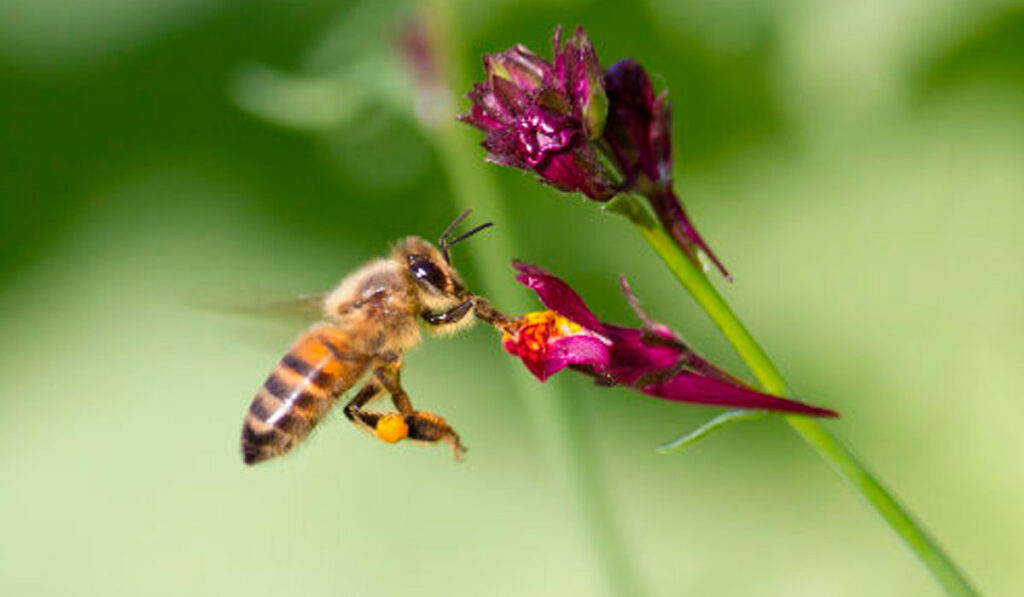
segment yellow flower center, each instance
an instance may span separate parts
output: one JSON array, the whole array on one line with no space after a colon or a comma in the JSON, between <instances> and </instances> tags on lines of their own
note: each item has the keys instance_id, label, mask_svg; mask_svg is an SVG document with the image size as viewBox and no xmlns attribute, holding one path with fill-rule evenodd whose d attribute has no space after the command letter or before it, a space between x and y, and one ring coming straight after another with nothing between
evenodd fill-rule
<instances>
[{"instance_id":1,"label":"yellow flower center","mask_svg":"<svg viewBox=\"0 0 1024 597\"><path fill-rule=\"evenodd\" d=\"M517 319L515 323L503 333L503 340L508 340L520 338L525 346L532 351L541 350L548 339L557 338L578 334L584 331L583 327L567 318L553 311L548 310L528 313Z\"/></svg>"},{"instance_id":2,"label":"yellow flower center","mask_svg":"<svg viewBox=\"0 0 1024 597\"><path fill-rule=\"evenodd\" d=\"M547 354L550 345L554 340L568 336L593 333L552 310L527 313L516 319L504 328L502 342L507 351L522 358L528 367L541 368Z\"/></svg>"}]
</instances>

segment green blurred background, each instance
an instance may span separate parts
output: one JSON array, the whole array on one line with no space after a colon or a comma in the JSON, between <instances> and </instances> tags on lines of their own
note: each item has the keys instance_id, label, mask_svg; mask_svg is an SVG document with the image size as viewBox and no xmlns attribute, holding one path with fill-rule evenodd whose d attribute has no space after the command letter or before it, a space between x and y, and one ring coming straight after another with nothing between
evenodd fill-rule
<instances>
[{"instance_id":1,"label":"green blurred background","mask_svg":"<svg viewBox=\"0 0 1024 597\"><path fill-rule=\"evenodd\" d=\"M393 56L397 27L415 9L394 3L161 0L4 0L0 11L0 595L603 595L604 581L580 518L512 380L521 373L485 328L452 340L429 340L407 359L405 382L417 406L447 415L472 450L458 466L446 450L384 445L358 433L337 413L294 455L254 469L242 468L237 443L242 417L253 393L304 323L233 315L222 310L329 288L348 271L406 233L434 238L457 211L435 143L413 115L408 81ZM726 293L803 397L844 413L828 427L852 446L924 522L987 595L1024 595L1024 478L1020 467L1024 335L1024 9L1008 1L753 2L746 0L613 2L475 0L455 4L463 68L478 77L480 54L521 41L548 56L553 25L583 23L605 63L633 55L672 90L680 190L704 233L737 277ZM607 491L624 550L647 595L939 596L939 590L891 531L783 425L773 421L733 427L680 455L658 456L652 449L715 414L712 409L661 402L566 375L557 377ZM486 168L503 193L504 222L459 250L457 260L472 284L480 280L473 248L503 242L571 280L602 315L631 322L614 277L625 271L651 311L731 370L747 375L738 359L627 225L514 171ZM508 273L501 296L533 301Z\"/></svg>"}]
</instances>

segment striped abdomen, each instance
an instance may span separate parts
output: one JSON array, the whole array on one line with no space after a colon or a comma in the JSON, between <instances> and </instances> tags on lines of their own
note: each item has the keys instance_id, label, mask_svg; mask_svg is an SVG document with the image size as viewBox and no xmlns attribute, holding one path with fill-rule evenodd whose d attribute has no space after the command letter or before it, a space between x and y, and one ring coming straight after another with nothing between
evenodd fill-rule
<instances>
[{"instance_id":1,"label":"striped abdomen","mask_svg":"<svg viewBox=\"0 0 1024 597\"><path fill-rule=\"evenodd\" d=\"M244 420L241 441L244 463L253 464L285 453L307 436L310 431L330 410L339 395L356 383L369 365L369 356L350 353L346 334L335 327L322 324L313 327L299 338L269 376L255 397Z\"/></svg>"}]
</instances>

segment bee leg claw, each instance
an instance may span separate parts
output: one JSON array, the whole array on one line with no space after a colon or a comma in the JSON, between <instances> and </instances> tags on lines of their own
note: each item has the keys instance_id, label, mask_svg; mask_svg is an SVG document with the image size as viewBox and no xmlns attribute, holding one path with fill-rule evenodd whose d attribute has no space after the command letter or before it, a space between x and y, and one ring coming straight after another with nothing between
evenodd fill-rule
<instances>
[{"instance_id":1,"label":"bee leg claw","mask_svg":"<svg viewBox=\"0 0 1024 597\"><path fill-rule=\"evenodd\" d=\"M415 440L434 443L443 441L452 447L455 460L460 461L467 450L459 436L447 423L443 418L436 414L424 411L416 411L405 417L409 427L408 438Z\"/></svg>"},{"instance_id":2,"label":"bee leg claw","mask_svg":"<svg viewBox=\"0 0 1024 597\"><path fill-rule=\"evenodd\" d=\"M461 462L468 449L461 442L457 434L453 432L451 434L444 437L444 441L452 447L454 460L457 462Z\"/></svg>"}]
</instances>

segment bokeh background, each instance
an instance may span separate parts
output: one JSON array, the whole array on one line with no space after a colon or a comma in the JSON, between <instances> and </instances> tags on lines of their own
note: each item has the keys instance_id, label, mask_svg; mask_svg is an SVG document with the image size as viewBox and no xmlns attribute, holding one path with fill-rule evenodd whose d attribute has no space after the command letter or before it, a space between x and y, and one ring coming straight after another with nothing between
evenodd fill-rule
<instances>
[{"instance_id":1,"label":"bokeh background","mask_svg":"<svg viewBox=\"0 0 1024 597\"><path fill-rule=\"evenodd\" d=\"M688 208L737 279L725 292L803 397L844 413L828 427L850 444L926 524L986 595L1024 595L1024 476L1021 471L1024 370L1024 9L1018 3L962 0L839 3L726 0L619 2L476 0L413 6L392 2L176 0L4 0L0 16L0 595L605 595L607 586L589 532L521 394L523 374L485 328L452 340L431 340L408 357L405 380L417 406L447 415L472 450L458 466L447 450L383 445L354 430L338 413L292 456L250 470L241 466L237 444L242 415L259 384L305 322L256 316L245 307L331 287L346 272L408 233L435 237L454 215L452 167L433 134L415 117L415 90L395 54L397 30L414 15L451 18L450 44L466 74L479 76L479 55L521 41L547 55L555 23L586 25L605 64L629 55L643 62L673 94L678 178ZM604 486L617 545L646 595L933 596L940 591L891 531L780 422L733 426L682 454L659 456L652 449L715 414L713 409L665 403L565 375L550 380L583 440L581 461ZM631 322L614 277L626 272L649 309L713 358L745 376L743 366L628 225L517 172L479 165L503 200L498 227L460 248L456 259L473 285L487 275L503 281L493 292L519 310L533 298L479 255L502 245L569 278L608 319ZM465 130L466 154L479 159L478 136Z\"/></svg>"}]
</instances>

